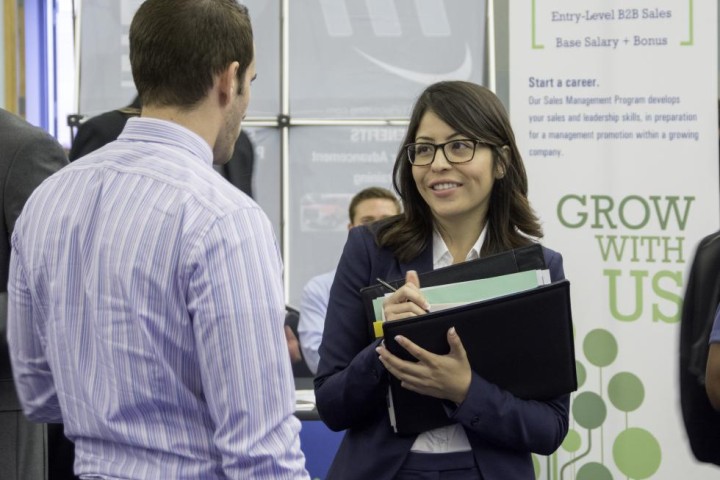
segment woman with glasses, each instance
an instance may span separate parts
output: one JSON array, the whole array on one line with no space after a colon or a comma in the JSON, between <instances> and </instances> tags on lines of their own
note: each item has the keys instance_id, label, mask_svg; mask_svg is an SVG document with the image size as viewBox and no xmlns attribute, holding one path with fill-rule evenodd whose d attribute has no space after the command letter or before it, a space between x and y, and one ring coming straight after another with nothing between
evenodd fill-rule
<instances>
[{"instance_id":1,"label":"woman with glasses","mask_svg":"<svg viewBox=\"0 0 720 480\"><path fill-rule=\"evenodd\" d=\"M381 279L406 278L406 283L384 301L384 311L387 322L423 314L429 306L419 290L417 272L424 272L529 244L542 237L542 229L528 201L525 169L505 110L498 98L484 87L467 82L455 81L432 84L421 94L414 107L403 146L398 153L393 172L393 184L403 203L403 214L371 225L351 229L331 290L315 388L318 410L323 421L333 430L348 430L326 478L331 479L535 479L531 453L549 455L559 447L568 430L569 394L550 401L522 400L472 372L460 339L453 329L448 332L449 355L435 355L406 340L398 342L420 361L406 362L388 352L379 340L369 339L367 320L359 290ZM389 374L399 378L405 388L443 400L451 425L411 436L399 436L391 430L386 399ZM544 248L545 260L554 282L564 278L561 254Z\"/></svg>"}]
</instances>

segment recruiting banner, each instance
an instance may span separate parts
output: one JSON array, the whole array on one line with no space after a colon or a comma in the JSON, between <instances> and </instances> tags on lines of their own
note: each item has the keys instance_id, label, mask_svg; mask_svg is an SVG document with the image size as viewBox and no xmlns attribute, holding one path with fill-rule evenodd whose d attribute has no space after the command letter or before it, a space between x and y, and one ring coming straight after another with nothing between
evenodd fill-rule
<instances>
[{"instance_id":1,"label":"recruiting banner","mask_svg":"<svg viewBox=\"0 0 720 480\"><path fill-rule=\"evenodd\" d=\"M81 0L80 4L79 99L79 114L92 116L128 105L136 95L129 58L129 29L133 16L144 0ZM253 27L256 52L256 68L259 80L253 83L252 98L248 113L248 117L275 117L279 111L280 71L280 36L279 31L280 1L244 0L240 2L248 7Z\"/></svg>"},{"instance_id":2,"label":"recruiting banner","mask_svg":"<svg viewBox=\"0 0 720 480\"><path fill-rule=\"evenodd\" d=\"M535 458L538 478L590 480L662 478L717 478L718 469L695 462L689 448L680 412L678 384L678 331L685 282L698 240L718 229L717 3L688 0L527 0L510 2L510 114L528 172L531 202L544 223L545 245L564 254L566 276L571 282L579 388L572 398L569 434L555 456Z\"/></svg>"},{"instance_id":3,"label":"recruiting banner","mask_svg":"<svg viewBox=\"0 0 720 480\"><path fill-rule=\"evenodd\" d=\"M485 0L461 1L432 0L412 1L384 0L291 0L289 16L290 37L289 50L290 108L293 117L330 118L408 117L412 103L425 86L440 80L467 80L482 83L485 52Z\"/></svg>"},{"instance_id":4,"label":"recruiting banner","mask_svg":"<svg viewBox=\"0 0 720 480\"><path fill-rule=\"evenodd\" d=\"M137 94L132 77L129 59L129 45L128 32L133 15L143 0L82 0L79 4L80 17L79 32L79 76L77 80L79 85L78 113L89 116L93 116L108 111L123 107L131 103Z\"/></svg>"},{"instance_id":5,"label":"recruiting banner","mask_svg":"<svg viewBox=\"0 0 720 480\"><path fill-rule=\"evenodd\" d=\"M405 134L405 127L378 126L301 126L291 129L289 139L289 187L290 209L287 216L291 240L289 246L290 285L289 304L298 306L304 285L311 277L335 269L347 237L349 218L349 205L353 195L365 188L376 186L392 190L392 170L397 152Z\"/></svg>"},{"instance_id":6,"label":"recruiting banner","mask_svg":"<svg viewBox=\"0 0 720 480\"><path fill-rule=\"evenodd\" d=\"M253 192L253 198L267 215L272 223L276 238L280 243L281 235L282 214L280 201L282 184L280 142L280 132L277 128L269 127L243 127L243 131L247 133L254 147Z\"/></svg>"}]
</instances>

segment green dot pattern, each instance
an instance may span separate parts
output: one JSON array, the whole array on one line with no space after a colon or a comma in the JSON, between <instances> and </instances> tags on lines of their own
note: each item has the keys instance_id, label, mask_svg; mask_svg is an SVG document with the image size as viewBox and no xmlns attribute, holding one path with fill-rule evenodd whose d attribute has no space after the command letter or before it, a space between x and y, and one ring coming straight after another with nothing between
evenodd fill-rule
<instances>
[{"instance_id":1,"label":"green dot pattern","mask_svg":"<svg viewBox=\"0 0 720 480\"><path fill-rule=\"evenodd\" d=\"M584 465L577 471L576 480L613 480L613 477L610 471L602 464L594 462L591 462Z\"/></svg>"},{"instance_id":2,"label":"green dot pattern","mask_svg":"<svg viewBox=\"0 0 720 480\"><path fill-rule=\"evenodd\" d=\"M587 373L585 367L581 362L576 360L576 374L578 385L578 389L582 387L584 384L587 378Z\"/></svg>"},{"instance_id":3,"label":"green dot pattern","mask_svg":"<svg viewBox=\"0 0 720 480\"><path fill-rule=\"evenodd\" d=\"M570 429L564 440L562 444L562 448L568 452L573 453L578 451L582 445L581 435L574 429Z\"/></svg>"},{"instance_id":4,"label":"green dot pattern","mask_svg":"<svg viewBox=\"0 0 720 480\"><path fill-rule=\"evenodd\" d=\"M606 405L603 399L597 394L593 392L583 392L575 397L572 407L573 417L578 424L584 428L591 430L600 427L603 423L606 417L607 411Z\"/></svg>"},{"instance_id":5,"label":"green dot pattern","mask_svg":"<svg viewBox=\"0 0 720 480\"><path fill-rule=\"evenodd\" d=\"M614 461L621 472L628 477L637 480L649 478L658 470L661 462L661 451L659 443L652 434L646 430L639 428L629 428L620 433L614 442L612 451Z\"/></svg>"},{"instance_id":6,"label":"green dot pattern","mask_svg":"<svg viewBox=\"0 0 720 480\"><path fill-rule=\"evenodd\" d=\"M611 333L604 329L595 329L588 333L584 339L583 348L585 355L590 363L598 367L605 367L609 365L616 359L618 351L618 347L616 339Z\"/></svg>"},{"instance_id":7,"label":"green dot pattern","mask_svg":"<svg viewBox=\"0 0 720 480\"><path fill-rule=\"evenodd\" d=\"M627 372L620 372L612 377L608 385L608 394L610 402L619 410L625 412L631 412L639 408L643 402L645 393L642 381L634 374Z\"/></svg>"}]
</instances>

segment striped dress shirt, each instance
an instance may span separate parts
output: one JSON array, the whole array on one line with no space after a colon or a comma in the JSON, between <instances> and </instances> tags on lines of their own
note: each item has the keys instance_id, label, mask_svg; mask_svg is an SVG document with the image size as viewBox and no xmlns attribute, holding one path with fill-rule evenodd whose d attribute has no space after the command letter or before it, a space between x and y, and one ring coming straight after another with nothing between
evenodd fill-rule
<instances>
[{"instance_id":1,"label":"striped dress shirt","mask_svg":"<svg viewBox=\"0 0 720 480\"><path fill-rule=\"evenodd\" d=\"M299 442L300 423L294 416L294 385L283 331L284 303L281 260L269 220L256 204L212 169L212 149L199 136L176 124L154 119L131 118L118 140L68 166L44 182L31 197L17 223L13 237L9 291L9 339L15 379L26 416L38 422L64 422L66 435L76 443L75 471L86 478L131 479L308 479Z\"/></svg>"}]
</instances>

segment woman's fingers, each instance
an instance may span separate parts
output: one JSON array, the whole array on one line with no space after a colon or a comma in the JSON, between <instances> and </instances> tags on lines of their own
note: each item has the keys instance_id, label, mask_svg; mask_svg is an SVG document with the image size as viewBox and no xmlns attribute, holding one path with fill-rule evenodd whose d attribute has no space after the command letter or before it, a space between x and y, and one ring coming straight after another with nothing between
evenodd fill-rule
<instances>
[{"instance_id":1,"label":"woman's fingers","mask_svg":"<svg viewBox=\"0 0 720 480\"><path fill-rule=\"evenodd\" d=\"M408 270L406 274L406 284L410 284L418 288L419 289L420 288L420 284L419 277L416 271L412 270Z\"/></svg>"},{"instance_id":2,"label":"woman's fingers","mask_svg":"<svg viewBox=\"0 0 720 480\"><path fill-rule=\"evenodd\" d=\"M383 306L386 321L396 320L424 314L429 310L429 305L427 301L420 290L420 284L417 272L411 270L406 273L406 283L395 292L385 299Z\"/></svg>"},{"instance_id":3,"label":"woman's fingers","mask_svg":"<svg viewBox=\"0 0 720 480\"><path fill-rule=\"evenodd\" d=\"M472 377L471 369L461 341L454 328L448 331L448 340L451 346L451 352L445 355L439 355L429 352L401 335L395 338L399 345L407 350L418 362L406 361L392 354L383 344L376 349L380 360L388 371L399 380L404 388L426 395L450 400L458 404L463 402L467 395Z\"/></svg>"},{"instance_id":4,"label":"woman's fingers","mask_svg":"<svg viewBox=\"0 0 720 480\"><path fill-rule=\"evenodd\" d=\"M383 307L386 321L396 320L424 314L427 310L427 302L422 294L417 287L411 284L406 284L384 300Z\"/></svg>"}]
</instances>

